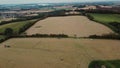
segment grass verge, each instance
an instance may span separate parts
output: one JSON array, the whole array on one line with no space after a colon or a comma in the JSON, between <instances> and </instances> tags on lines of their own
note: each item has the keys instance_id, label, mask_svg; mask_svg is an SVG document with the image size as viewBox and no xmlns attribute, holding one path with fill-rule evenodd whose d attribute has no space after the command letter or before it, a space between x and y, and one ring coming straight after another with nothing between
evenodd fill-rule
<instances>
[{"instance_id":1,"label":"grass verge","mask_svg":"<svg viewBox=\"0 0 120 68\"><path fill-rule=\"evenodd\" d=\"M120 68L120 60L107 60L105 61L101 60L96 60L98 61L93 61L90 63L88 68L104 68L102 67L107 68Z\"/></svg>"}]
</instances>

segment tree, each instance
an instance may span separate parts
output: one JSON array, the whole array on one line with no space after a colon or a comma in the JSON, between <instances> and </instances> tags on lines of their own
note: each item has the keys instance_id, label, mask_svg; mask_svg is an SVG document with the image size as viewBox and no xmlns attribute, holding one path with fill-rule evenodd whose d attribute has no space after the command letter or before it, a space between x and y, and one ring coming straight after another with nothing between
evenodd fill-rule
<instances>
[{"instance_id":1,"label":"tree","mask_svg":"<svg viewBox=\"0 0 120 68\"><path fill-rule=\"evenodd\" d=\"M5 35L8 36L12 36L13 34L13 29L9 28L6 28L4 32Z\"/></svg>"}]
</instances>

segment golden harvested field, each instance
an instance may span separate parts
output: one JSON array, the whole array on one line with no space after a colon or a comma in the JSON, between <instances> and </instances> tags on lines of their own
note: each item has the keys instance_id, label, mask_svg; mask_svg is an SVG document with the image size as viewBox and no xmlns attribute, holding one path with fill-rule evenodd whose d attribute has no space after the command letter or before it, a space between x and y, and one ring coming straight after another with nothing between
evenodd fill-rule
<instances>
[{"instance_id":1,"label":"golden harvested field","mask_svg":"<svg viewBox=\"0 0 120 68\"><path fill-rule=\"evenodd\" d=\"M9 21L17 19L15 18L6 18L4 19L0 19L0 23L2 21Z\"/></svg>"},{"instance_id":2,"label":"golden harvested field","mask_svg":"<svg viewBox=\"0 0 120 68\"><path fill-rule=\"evenodd\" d=\"M103 25L89 20L87 17L83 16L68 16L64 17L50 17L46 19L40 21L36 23L36 24L26 31L26 32L28 35L37 34L37 33L40 34L65 34L70 36L74 36L76 35L78 37L88 37L90 35L95 35L93 34L100 35L105 34L114 33L112 30L107 27Z\"/></svg>"},{"instance_id":3,"label":"golden harvested field","mask_svg":"<svg viewBox=\"0 0 120 68\"><path fill-rule=\"evenodd\" d=\"M87 68L89 63L93 60L111 60L120 59L120 42L116 40L102 40L80 39L74 39L66 38L68 39L43 38L14 38L9 40L8 40L0 44L1 45L0 48L0 68ZM12 47L8 48L5 48L4 45L9 45Z\"/></svg>"}]
</instances>

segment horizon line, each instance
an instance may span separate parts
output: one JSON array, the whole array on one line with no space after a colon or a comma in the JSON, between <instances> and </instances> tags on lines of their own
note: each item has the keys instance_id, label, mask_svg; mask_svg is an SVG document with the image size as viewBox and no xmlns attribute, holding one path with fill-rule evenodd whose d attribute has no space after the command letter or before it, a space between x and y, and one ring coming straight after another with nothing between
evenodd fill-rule
<instances>
[{"instance_id":1,"label":"horizon line","mask_svg":"<svg viewBox=\"0 0 120 68\"><path fill-rule=\"evenodd\" d=\"M73 2L40 2L40 3L17 3L15 4L15 3L11 3L11 4L7 3L6 4L4 3L4 4L0 4L0 5L17 5L17 4L57 4L57 3L94 3L94 2L118 2L118 1L113 1L113 0L110 0L110 1L87 1L87 2L85 1L86 2L82 1L80 2L80 1L77 2L77 1L73 1ZM119 2L120 2L120 1Z\"/></svg>"}]
</instances>

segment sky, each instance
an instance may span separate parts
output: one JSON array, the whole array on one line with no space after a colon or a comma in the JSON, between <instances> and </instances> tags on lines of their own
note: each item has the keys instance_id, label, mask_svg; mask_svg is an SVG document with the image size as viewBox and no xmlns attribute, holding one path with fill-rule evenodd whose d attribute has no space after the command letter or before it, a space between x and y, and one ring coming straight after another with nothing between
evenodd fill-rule
<instances>
[{"instance_id":1,"label":"sky","mask_svg":"<svg viewBox=\"0 0 120 68\"><path fill-rule=\"evenodd\" d=\"M35 3L54 3L67 2L87 2L100 1L120 1L120 0L0 0L0 4L22 4Z\"/></svg>"}]
</instances>

